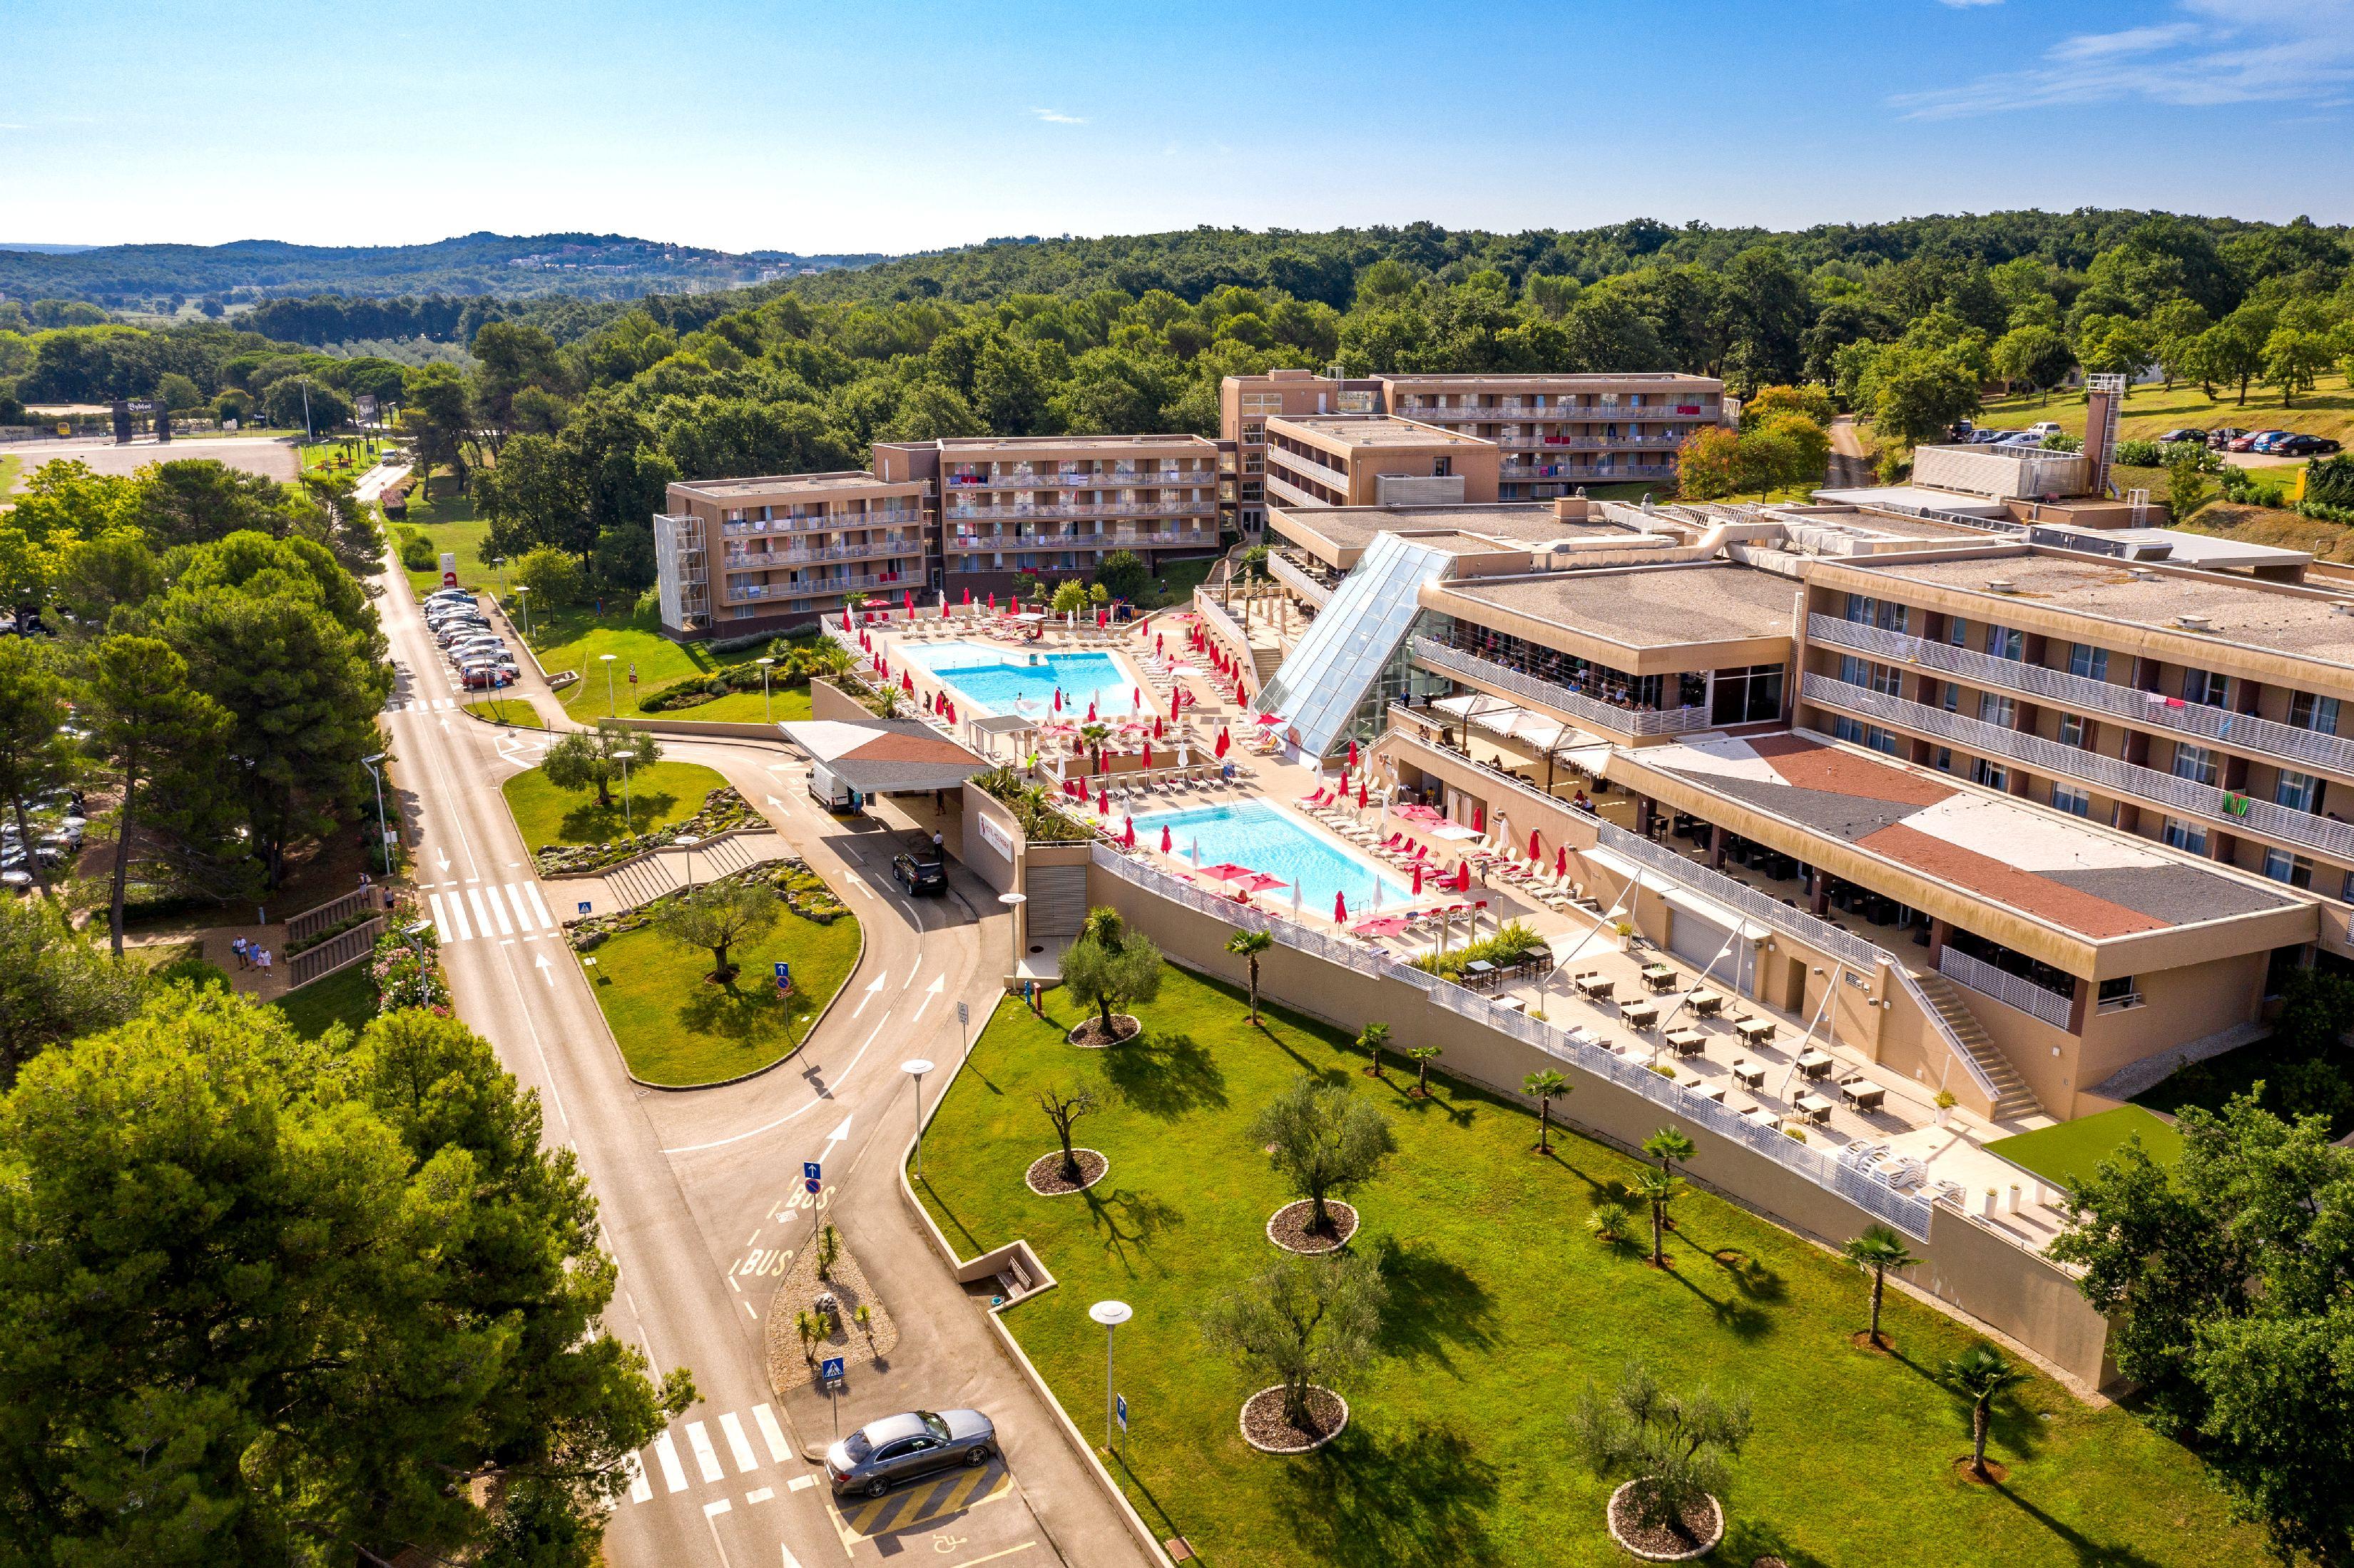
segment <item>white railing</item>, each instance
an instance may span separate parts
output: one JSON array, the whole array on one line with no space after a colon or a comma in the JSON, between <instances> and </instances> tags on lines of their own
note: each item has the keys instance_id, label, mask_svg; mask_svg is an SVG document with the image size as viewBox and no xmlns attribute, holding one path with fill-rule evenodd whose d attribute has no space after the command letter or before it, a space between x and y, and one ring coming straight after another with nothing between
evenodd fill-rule
<instances>
[{"instance_id":1,"label":"white railing","mask_svg":"<svg viewBox=\"0 0 2354 1568\"><path fill-rule=\"evenodd\" d=\"M911 556L921 554L922 546L920 540L909 539L792 550L755 553L728 551L723 557L723 568L732 571L832 560Z\"/></svg>"},{"instance_id":2,"label":"white railing","mask_svg":"<svg viewBox=\"0 0 2354 1568\"><path fill-rule=\"evenodd\" d=\"M786 599L819 597L855 590L880 588L913 590L924 587L917 573L912 572L895 577L887 575L866 575L821 578L794 583L748 585L727 588L724 602L765 599Z\"/></svg>"},{"instance_id":3,"label":"white railing","mask_svg":"<svg viewBox=\"0 0 2354 1568\"><path fill-rule=\"evenodd\" d=\"M1413 652L1426 662L1447 672L1501 687L1518 696L1588 724L1623 735L1648 736L1688 733L1711 728L1707 708L1698 705L1670 710L1621 708L1425 636L1413 640Z\"/></svg>"},{"instance_id":4,"label":"white railing","mask_svg":"<svg viewBox=\"0 0 2354 1568\"><path fill-rule=\"evenodd\" d=\"M2246 750L2288 758L2354 775L2354 740L2204 705L2169 705L2157 694L2014 660L2008 660L1816 612L1808 617L1808 638L2110 715L2149 727L2192 734Z\"/></svg>"},{"instance_id":5,"label":"white railing","mask_svg":"<svg viewBox=\"0 0 2354 1568\"><path fill-rule=\"evenodd\" d=\"M1246 633L1241 624L1235 620L1230 611L1214 598L1204 591L1196 591L1193 608L1203 615L1204 624L1225 647L1226 652L1256 665Z\"/></svg>"},{"instance_id":6,"label":"white railing","mask_svg":"<svg viewBox=\"0 0 2354 1568\"><path fill-rule=\"evenodd\" d=\"M1320 609L1327 605L1335 588L1319 582L1306 571L1285 557L1282 553L1270 550L1267 557L1267 565L1270 576L1291 588L1310 603Z\"/></svg>"},{"instance_id":7,"label":"white railing","mask_svg":"<svg viewBox=\"0 0 2354 1568\"><path fill-rule=\"evenodd\" d=\"M1686 439L1683 435L1546 437L1532 433L1505 433L1488 439L1507 449L1565 451L1605 451L1633 448L1678 449Z\"/></svg>"},{"instance_id":8,"label":"white railing","mask_svg":"<svg viewBox=\"0 0 2354 1568\"><path fill-rule=\"evenodd\" d=\"M1169 502L1107 502L1089 503L1022 503L985 506L949 507L942 514L948 521L984 521L1036 517L1065 517L1197 515L1214 511L1214 501L1207 497Z\"/></svg>"},{"instance_id":9,"label":"white railing","mask_svg":"<svg viewBox=\"0 0 2354 1568\"><path fill-rule=\"evenodd\" d=\"M1047 549L1097 549L1139 544L1150 548L1211 548L1218 536L1210 529L1152 531L1126 529L1087 533L1034 533L1023 535L949 535L945 541L946 550L970 552L1000 552Z\"/></svg>"},{"instance_id":10,"label":"white railing","mask_svg":"<svg viewBox=\"0 0 2354 1568\"><path fill-rule=\"evenodd\" d=\"M2033 767L2213 820L2237 829L2246 829L2339 857L2354 859L2354 826L2073 747L1880 693L1835 678L1808 673L1801 689L1806 700L1849 710Z\"/></svg>"},{"instance_id":11,"label":"white railing","mask_svg":"<svg viewBox=\"0 0 2354 1568\"><path fill-rule=\"evenodd\" d=\"M1306 454L1288 448L1270 447L1267 455L1269 462L1279 461L1288 466L1304 472L1309 478L1320 480L1346 492L1350 481L1344 470L1331 465L1319 457Z\"/></svg>"},{"instance_id":12,"label":"white railing","mask_svg":"<svg viewBox=\"0 0 2354 1568\"><path fill-rule=\"evenodd\" d=\"M920 525L923 517L919 509L908 508L854 514L825 514L724 523L720 525L724 537L754 536L816 532L832 532L877 527L909 527Z\"/></svg>"},{"instance_id":13,"label":"white railing","mask_svg":"<svg viewBox=\"0 0 2354 1568\"><path fill-rule=\"evenodd\" d=\"M1947 946L1941 949L1938 967L1942 975L1972 991L2063 1030L2070 1025L2073 1001Z\"/></svg>"},{"instance_id":14,"label":"white railing","mask_svg":"<svg viewBox=\"0 0 2354 1568\"><path fill-rule=\"evenodd\" d=\"M1214 485L1217 476L1214 464L1193 470L1109 471L1094 473L1005 473L984 476L949 475L945 486L951 492L987 489L1119 488L1197 488Z\"/></svg>"}]
</instances>

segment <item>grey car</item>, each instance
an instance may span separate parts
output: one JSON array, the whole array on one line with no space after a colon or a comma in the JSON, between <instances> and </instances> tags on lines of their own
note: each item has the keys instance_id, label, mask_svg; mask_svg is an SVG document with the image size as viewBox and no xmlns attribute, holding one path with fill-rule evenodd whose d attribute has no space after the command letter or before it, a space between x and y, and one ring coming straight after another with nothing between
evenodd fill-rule
<instances>
[{"instance_id":1,"label":"grey car","mask_svg":"<svg viewBox=\"0 0 2354 1568\"><path fill-rule=\"evenodd\" d=\"M979 1412L968 1409L941 1412L911 1412L874 1420L831 1446L826 1453L826 1474L835 1495L883 1496L895 1484L950 1467L984 1465L995 1451L993 1423Z\"/></svg>"}]
</instances>

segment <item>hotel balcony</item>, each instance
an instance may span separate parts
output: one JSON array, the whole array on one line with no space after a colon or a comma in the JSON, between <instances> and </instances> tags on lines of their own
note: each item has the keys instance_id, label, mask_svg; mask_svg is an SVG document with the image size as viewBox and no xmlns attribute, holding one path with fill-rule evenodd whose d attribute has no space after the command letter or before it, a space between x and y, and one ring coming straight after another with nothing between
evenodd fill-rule
<instances>
[{"instance_id":1,"label":"hotel balcony","mask_svg":"<svg viewBox=\"0 0 2354 1568\"><path fill-rule=\"evenodd\" d=\"M980 506L968 505L949 507L940 514L947 522L974 523L1041 517L1092 518L1097 517L1156 517L1174 515L1210 515L1217 504L1214 494L1156 502L1121 501L1031 503Z\"/></svg>"},{"instance_id":2,"label":"hotel balcony","mask_svg":"<svg viewBox=\"0 0 2354 1568\"><path fill-rule=\"evenodd\" d=\"M2309 849L2343 861L2354 861L2354 825L2247 796L1888 694L1828 676L1808 673L1800 688L1803 700L1953 744L1978 754L2014 760L2032 769L2088 784L2106 793L2199 817L2230 831Z\"/></svg>"},{"instance_id":3,"label":"hotel balcony","mask_svg":"<svg viewBox=\"0 0 2354 1568\"><path fill-rule=\"evenodd\" d=\"M2200 737L2264 757L2323 768L2354 779L2354 740L2209 705L2167 701L2161 694L1918 638L1815 612L1808 617L1808 640L1891 661L1902 662L1979 684L2014 692L2074 710L2105 715L2164 734Z\"/></svg>"},{"instance_id":4,"label":"hotel balcony","mask_svg":"<svg viewBox=\"0 0 2354 1568\"><path fill-rule=\"evenodd\" d=\"M1106 470L1095 472L1058 471L1049 472L977 474L949 474L942 482L950 493L990 489L998 490L1164 488L1214 488L1219 476L1214 464L1205 463L1193 469Z\"/></svg>"},{"instance_id":5,"label":"hotel balcony","mask_svg":"<svg viewBox=\"0 0 2354 1568\"><path fill-rule=\"evenodd\" d=\"M915 506L860 513L826 514L722 523L720 528L724 538L893 527L914 527L922 524L923 512Z\"/></svg>"},{"instance_id":6,"label":"hotel balcony","mask_svg":"<svg viewBox=\"0 0 2354 1568\"><path fill-rule=\"evenodd\" d=\"M907 572L898 575L872 574L809 579L799 582L731 586L725 596L725 602L815 598L843 594L851 591L889 589L916 589L925 587L917 564L910 562Z\"/></svg>"}]
</instances>

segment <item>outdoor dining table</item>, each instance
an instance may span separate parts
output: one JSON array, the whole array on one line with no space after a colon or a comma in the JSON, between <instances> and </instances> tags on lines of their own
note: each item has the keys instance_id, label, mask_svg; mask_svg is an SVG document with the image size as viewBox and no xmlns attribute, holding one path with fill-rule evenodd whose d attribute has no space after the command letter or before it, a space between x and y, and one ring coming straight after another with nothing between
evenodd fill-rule
<instances>
[{"instance_id":1,"label":"outdoor dining table","mask_svg":"<svg viewBox=\"0 0 2354 1568\"><path fill-rule=\"evenodd\" d=\"M1762 1087L1766 1075L1766 1067L1743 1061L1736 1061L1731 1068L1733 1076L1745 1087L1754 1090Z\"/></svg>"},{"instance_id":2,"label":"outdoor dining table","mask_svg":"<svg viewBox=\"0 0 2354 1568\"><path fill-rule=\"evenodd\" d=\"M1722 1012L1725 999L1720 994L1706 991L1696 991L1689 997L1690 1005L1695 1016L1702 1017L1716 1016Z\"/></svg>"},{"instance_id":3,"label":"outdoor dining table","mask_svg":"<svg viewBox=\"0 0 2354 1568\"><path fill-rule=\"evenodd\" d=\"M1596 975L1578 978L1574 983L1581 993L1595 1001L1610 1001L1615 992L1615 981Z\"/></svg>"},{"instance_id":4,"label":"outdoor dining table","mask_svg":"<svg viewBox=\"0 0 2354 1568\"><path fill-rule=\"evenodd\" d=\"M1492 985L1499 977L1499 971L1494 965L1485 960L1474 960L1468 962L1464 967L1465 983L1469 987L1475 990Z\"/></svg>"},{"instance_id":5,"label":"outdoor dining table","mask_svg":"<svg viewBox=\"0 0 2354 1568\"><path fill-rule=\"evenodd\" d=\"M1655 991L1662 991L1671 987L1676 980L1675 970L1669 965L1654 963L1644 967L1640 972L1643 980Z\"/></svg>"},{"instance_id":6,"label":"outdoor dining table","mask_svg":"<svg viewBox=\"0 0 2354 1568\"><path fill-rule=\"evenodd\" d=\"M1670 1031L1664 1038L1677 1052L1680 1056L1688 1056L1704 1051L1707 1037L1699 1031L1687 1028Z\"/></svg>"},{"instance_id":7,"label":"outdoor dining table","mask_svg":"<svg viewBox=\"0 0 2354 1568\"><path fill-rule=\"evenodd\" d=\"M1834 1103L1822 1096L1812 1094L1800 1095L1793 1103L1796 1108L1810 1121L1819 1125L1827 1121Z\"/></svg>"},{"instance_id":8,"label":"outdoor dining table","mask_svg":"<svg viewBox=\"0 0 2354 1568\"><path fill-rule=\"evenodd\" d=\"M1782 1120L1776 1114L1762 1107L1755 1107L1742 1114L1744 1119L1749 1120L1769 1128L1778 1128Z\"/></svg>"},{"instance_id":9,"label":"outdoor dining table","mask_svg":"<svg viewBox=\"0 0 2354 1568\"><path fill-rule=\"evenodd\" d=\"M1819 1078L1829 1075L1834 1065L1834 1059L1827 1054L1818 1050L1808 1050L1797 1058L1797 1066L1803 1075L1809 1078Z\"/></svg>"},{"instance_id":10,"label":"outdoor dining table","mask_svg":"<svg viewBox=\"0 0 2354 1568\"><path fill-rule=\"evenodd\" d=\"M1705 1080L1695 1078L1684 1081L1684 1086L1704 1098L1719 1104L1723 1102L1726 1091L1723 1085L1711 1083Z\"/></svg>"},{"instance_id":11,"label":"outdoor dining table","mask_svg":"<svg viewBox=\"0 0 2354 1568\"><path fill-rule=\"evenodd\" d=\"M1516 1012L1524 1011L1526 1003L1522 998L1511 996L1497 998L1495 1005L1504 1010Z\"/></svg>"},{"instance_id":12,"label":"outdoor dining table","mask_svg":"<svg viewBox=\"0 0 2354 1568\"><path fill-rule=\"evenodd\" d=\"M1840 1086L1840 1096L1860 1110L1872 1110L1880 1108L1884 1100L1886 1091L1881 1086L1867 1080L1856 1079Z\"/></svg>"},{"instance_id":13,"label":"outdoor dining table","mask_svg":"<svg viewBox=\"0 0 2354 1568\"><path fill-rule=\"evenodd\" d=\"M1656 1003L1648 1001L1628 1003L1621 1011L1621 1016L1628 1024L1639 1030L1648 1030L1657 1022L1659 1010Z\"/></svg>"},{"instance_id":14,"label":"outdoor dining table","mask_svg":"<svg viewBox=\"0 0 2354 1568\"><path fill-rule=\"evenodd\" d=\"M1775 1037L1776 1024L1774 1020L1766 1018L1753 1018L1737 1021L1734 1028L1745 1043L1755 1045L1769 1042Z\"/></svg>"}]
</instances>

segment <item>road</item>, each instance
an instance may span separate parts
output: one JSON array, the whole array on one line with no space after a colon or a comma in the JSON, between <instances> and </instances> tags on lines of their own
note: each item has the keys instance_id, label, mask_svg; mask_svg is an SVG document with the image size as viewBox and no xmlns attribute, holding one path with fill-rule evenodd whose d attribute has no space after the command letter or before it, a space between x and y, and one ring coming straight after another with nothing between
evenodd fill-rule
<instances>
[{"instance_id":1,"label":"road","mask_svg":"<svg viewBox=\"0 0 2354 1568\"><path fill-rule=\"evenodd\" d=\"M1009 934L988 890L957 872L949 897L917 904L898 895L887 874L888 848L873 823L836 823L807 799L801 769L780 746L676 742L665 755L717 768L850 903L863 922L867 947L850 988L797 1056L768 1075L725 1088L674 1094L642 1089L627 1076L580 964L554 927L582 885L538 882L498 789L501 780L536 759L538 739L470 719L401 573L387 574L379 603L398 677L387 715L401 821L421 895L440 898L443 962L460 1015L542 1099L548 1139L573 1148L594 1191L621 1284L607 1325L661 1369L688 1365L701 1397L647 1452L608 1531L608 1559L618 1565L815 1568L915 1552L950 1568L991 1562L1123 1567L1149 1563L1055 1426L1053 1416L991 1341L984 1314L928 1248L896 1188L897 1161L915 1127L914 1086L900 1063L919 1054L948 1067L960 1052L956 1002L967 1002L976 1027L995 998ZM983 1472L907 1488L880 1504L834 1508L813 1457L832 1434L798 1429L767 1374L766 1319L776 1280L821 1213L836 1224L905 1336L881 1374L857 1365L840 1412L844 1427L908 1406L981 1408L996 1421L1004 1455ZM800 1183L801 1160L822 1160L825 1191L811 1209ZM525 690L550 715L561 712L543 690ZM945 1086L938 1072L926 1081L927 1104Z\"/></svg>"}]
</instances>

